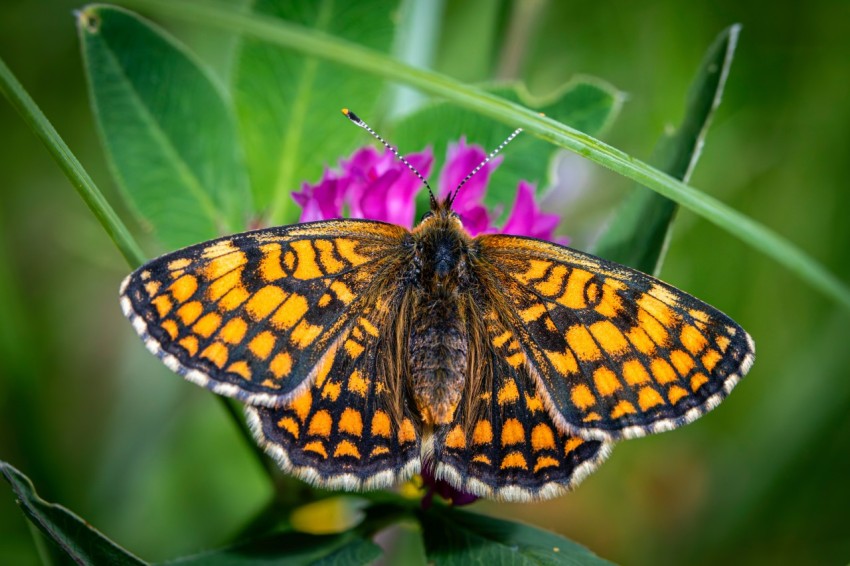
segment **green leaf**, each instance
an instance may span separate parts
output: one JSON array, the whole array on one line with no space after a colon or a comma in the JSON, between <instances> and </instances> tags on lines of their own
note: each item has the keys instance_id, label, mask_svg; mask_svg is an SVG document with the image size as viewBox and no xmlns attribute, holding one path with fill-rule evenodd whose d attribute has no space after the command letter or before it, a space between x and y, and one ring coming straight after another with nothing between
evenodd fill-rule
<instances>
[{"instance_id":1,"label":"green leaf","mask_svg":"<svg viewBox=\"0 0 850 566\"><path fill-rule=\"evenodd\" d=\"M429 562L441 566L474 564L499 565L583 564L600 566L610 564L580 545L556 534L518 523L506 521L442 506L435 506L431 510L419 513L427 555Z\"/></svg>"},{"instance_id":2,"label":"green leaf","mask_svg":"<svg viewBox=\"0 0 850 566\"><path fill-rule=\"evenodd\" d=\"M431 104L399 120L394 127L391 136L392 142L403 152L419 151L426 146L432 146L436 158L432 171L439 171L444 161L448 144L465 137L468 143L476 143L489 152L502 143L513 130L475 112L444 102ZM623 95L612 86L598 79L578 76L547 97L534 98L521 83L506 85L485 87L487 92L534 109L554 119L590 133L598 133L614 120L622 104ZM485 203L491 207L499 206L506 208L512 203L520 180L546 185L549 179L551 161L559 149L537 137L521 134L504 150L508 156L494 173L485 197Z\"/></svg>"},{"instance_id":3,"label":"green leaf","mask_svg":"<svg viewBox=\"0 0 850 566\"><path fill-rule=\"evenodd\" d=\"M229 547L171 561L167 564L181 565L228 566L270 564L305 565L322 565L327 566L371 563L381 555L381 549L371 541L349 533L337 535L311 535L290 531L259 538L249 542L237 544Z\"/></svg>"},{"instance_id":4,"label":"green leaf","mask_svg":"<svg viewBox=\"0 0 850 566\"><path fill-rule=\"evenodd\" d=\"M249 210L247 178L236 138L234 122L223 96L210 77L181 45L154 25L125 10L103 5L90 5L78 14L78 26L95 113L111 165L121 187L139 215L152 226L161 242L168 248L178 247L244 228Z\"/></svg>"},{"instance_id":5,"label":"green leaf","mask_svg":"<svg viewBox=\"0 0 850 566\"><path fill-rule=\"evenodd\" d=\"M375 115L383 82L348 68L313 58L264 42L246 38L237 57L234 79L234 99L257 208L274 224L296 220L296 210L291 201L290 192L300 189L301 182L317 180L321 175L323 166L363 144L362 132L344 123L339 113L342 107L350 107L367 116ZM392 17L398 2L388 0L293 2L286 0L257 0L254 5L255 13L306 26L382 52L389 51L393 35Z\"/></svg>"},{"instance_id":6,"label":"green leaf","mask_svg":"<svg viewBox=\"0 0 850 566\"><path fill-rule=\"evenodd\" d=\"M121 565L128 564L136 565L145 563L116 544L65 507L45 501L38 496L30 480L23 474L8 463L0 461L0 471L11 486L20 507L31 522L50 539L56 543L69 557L79 564L104 564Z\"/></svg>"},{"instance_id":7,"label":"green leaf","mask_svg":"<svg viewBox=\"0 0 850 566\"><path fill-rule=\"evenodd\" d=\"M126 4L141 6L175 19L243 34L293 49L309 55L344 64L367 73L405 83L511 126L520 126L555 145L574 152L617 173L629 178L679 203L771 258L850 311L850 287L794 244L751 218L731 208L714 198L589 135L506 100L438 73L412 67L382 54L346 41L314 32L302 27L244 14L218 5L168 0L120 0Z\"/></svg>"},{"instance_id":8,"label":"green leaf","mask_svg":"<svg viewBox=\"0 0 850 566\"><path fill-rule=\"evenodd\" d=\"M685 115L681 125L673 134L662 137L651 161L661 170L687 183L698 160L711 119L721 100L724 87L732 63L740 29L740 25L733 25L723 31L708 50L689 92ZM609 226L596 245L594 252L604 258L628 265L648 273L659 274L678 204L670 199L644 187L636 186L618 209Z\"/></svg>"}]
</instances>

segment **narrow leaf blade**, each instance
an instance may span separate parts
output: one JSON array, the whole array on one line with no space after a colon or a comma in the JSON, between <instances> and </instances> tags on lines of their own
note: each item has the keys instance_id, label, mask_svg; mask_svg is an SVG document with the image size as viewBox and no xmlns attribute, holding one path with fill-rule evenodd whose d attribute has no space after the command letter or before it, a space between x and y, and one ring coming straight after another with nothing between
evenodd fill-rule
<instances>
[{"instance_id":1,"label":"narrow leaf blade","mask_svg":"<svg viewBox=\"0 0 850 566\"><path fill-rule=\"evenodd\" d=\"M142 565L144 562L116 544L75 514L63 506L45 501L38 496L30 480L18 470L6 462L0 461L0 472L9 483L23 512L32 523L78 564Z\"/></svg>"},{"instance_id":2,"label":"narrow leaf blade","mask_svg":"<svg viewBox=\"0 0 850 566\"><path fill-rule=\"evenodd\" d=\"M445 158L448 145L464 137L468 142L480 145L488 152L496 148L513 130L486 117L446 102L431 104L399 120L394 127L391 138L403 152L418 151L427 146L433 147L435 158L435 172L440 169ZM577 77L546 97L535 98L520 84L514 84L486 87L487 92L537 110L552 118L591 134L599 133L616 118L624 96L611 85L601 80L589 77ZM494 173L484 201L490 207L505 206L513 201L516 189L520 179L545 186L549 180L550 164L559 148L537 137L523 134L514 140L506 151L509 156Z\"/></svg>"},{"instance_id":3,"label":"narrow leaf blade","mask_svg":"<svg viewBox=\"0 0 850 566\"><path fill-rule=\"evenodd\" d=\"M92 5L79 12L78 25L94 110L112 168L124 193L142 220L149 224L165 247L178 247L214 237L221 232L238 230L245 226L249 207L247 178L236 138L233 118L216 86L185 49L163 31L128 11L110 6Z\"/></svg>"},{"instance_id":4,"label":"narrow leaf blade","mask_svg":"<svg viewBox=\"0 0 850 566\"><path fill-rule=\"evenodd\" d=\"M662 137L651 160L661 170L678 179L687 182L698 160L711 119L720 102L737 43L740 26L733 25L723 31L708 50L689 92L685 116L679 128L671 135ZM628 265L645 272L657 274L660 270L675 215L679 205L670 199L642 186L636 186L618 209L608 228L596 244L594 252L604 258Z\"/></svg>"}]
</instances>

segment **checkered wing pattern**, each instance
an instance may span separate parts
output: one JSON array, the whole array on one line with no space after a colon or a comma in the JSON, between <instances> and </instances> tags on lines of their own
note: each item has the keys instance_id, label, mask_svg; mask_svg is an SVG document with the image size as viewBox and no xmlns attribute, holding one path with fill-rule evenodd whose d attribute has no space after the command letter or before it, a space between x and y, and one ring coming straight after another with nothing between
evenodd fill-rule
<instances>
[{"instance_id":1,"label":"checkered wing pattern","mask_svg":"<svg viewBox=\"0 0 850 566\"><path fill-rule=\"evenodd\" d=\"M283 470L315 485L331 489L364 490L393 486L417 473L420 467L420 442L413 420L403 404L392 402L398 395L391 376L387 376L383 362L393 355L389 331L376 332L374 324L386 329L394 327L390 316L394 301L390 297L387 310L364 324L365 318L346 333L339 345L326 354L313 385L289 404L279 408L247 407L248 419L258 443L276 460Z\"/></svg>"},{"instance_id":2,"label":"checkered wing pattern","mask_svg":"<svg viewBox=\"0 0 850 566\"><path fill-rule=\"evenodd\" d=\"M329 352L338 346L353 352L362 348L352 330L356 325L373 330L367 313L376 308L375 292L404 260L402 242L408 231L400 227L372 221L342 220L311 223L248 232L196 245L155 259L132 273L121 286L121 306L148 348L172 370L213 391L254 404L276 407L288 403L312 383Z\"/></svg>"},{"instance_id":3,"label":"checkered wing pattern","mask_svg":"<svg viewBox=\"0 0 850 566\"><path fill-rule=\"evenodd\" d=\"M512 368L527 367L548 410L561 430L590 439L608 440L668 430L694 420L718 404L749 369L754 359L754 343L740 326L716 309L646 274L561 246L533 239L501 235L478 236L479 253L476 273L505 300L499 305L499 316L511 324L505 334L494 339L515 345L506 359Z\"/></svg>"},{"instance_id":4,"label":"checkered wing pattern","mask_svg":"<svg viewBox=\"0 0 850 566\"><path fill-rule=\"evenodd\" d=\"M552 498L571 489L596 468L608 455L611 445L597 440L588 440L562 432L546 410L543 393L538 391L525 366L509 363L519 347L515 340L504 340L505 335L512 334L492 310L485 318L489 346L483 350L487 353L480 369L486 385L478 395L480 403L469 403L464 399L453 423L437 428L433 440L435 476L443 479L462 492L505 501L526 501Z\"/></svg>"}]
</instances>

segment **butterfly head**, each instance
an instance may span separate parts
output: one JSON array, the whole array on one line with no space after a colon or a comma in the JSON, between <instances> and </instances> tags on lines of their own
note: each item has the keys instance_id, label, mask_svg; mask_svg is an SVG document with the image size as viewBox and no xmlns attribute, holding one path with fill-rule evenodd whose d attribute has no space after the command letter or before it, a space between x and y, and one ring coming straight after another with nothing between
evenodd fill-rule
<instances>
[{"instance_id":1,"label":"butterfly head","mask_svg":"<svg viewBox=\"0 0 850 566\"><path fill-rule=\"evenodd\" d=\"M449 197L440 201L432 198L430 210L424 213L420 220L419 226L431 225L435 226L440 225L454 226L459 228L463 227L460 215L451 208L452 203L452 199Z\"/></svg>"},{"instance_id":2,"label":"butterfly head","mask_svg":"<svg viewBox=\"0 0 850 566\"><path fill-rule=\"evenodd\" d=\"M413 231L414 248L419 272L425 285L446 288L450 281L458 281L462 278L471 241L470 235L464 230L461 218L458 213L452 210L449 199L434 202L431 209L423 215L420 222Z\"/></svg>"}]
</instances>

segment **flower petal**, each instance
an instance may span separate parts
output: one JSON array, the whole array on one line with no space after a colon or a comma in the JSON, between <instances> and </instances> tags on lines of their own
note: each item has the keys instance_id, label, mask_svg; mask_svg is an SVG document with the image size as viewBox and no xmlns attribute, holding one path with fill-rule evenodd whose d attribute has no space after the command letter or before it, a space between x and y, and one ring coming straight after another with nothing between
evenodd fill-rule
<instances>
[{"instance_id":1,"label":"flower petal","mask_svg":"<svg viewBox=\"0 0 850 566\"><path fill-rule=\"evenodd\" d=\"M497 228L492 224L490 215L485 207L480 205L467 207L463 212L459 212L463 226L470 235L474 237L481 233L490 232L498 232Z\"/></svg>"},{"instance_id":2,"label":"flower petal","mask_svg":"<svg viewBox=\"0 0 850 566\"><path fill-rule=\"evenodd\" d=\"M378 220L411 227L415 213L415 195L423 186L422 181L388 150L380 154L374 148L368 147L357 151L351 159L341 161L342 176L350 181L343 198L349 209L350 217ZM427 176L434 158L429 149L419 153L411 154L405 157L423 176Z\"/></svg>"},{"instance_id":3,"label":"flower petal","mask_svg":"<svg viewBox=\"0 0 850 566\"><path fill-rule=\"evenodd\" d=\"M560 220L557 214L541 212L534 198L534 186L524 181L520 181L517 190L517 195L511 212L502 230L503 233L527 236L540 239L552 240L552 235Z\"/></svg>"},{"instance_id":4,"label":"flower petal","mask_svg":"<svg viewBox=\"0 0 850 566\"><path fill-rule=\"evenodd\" d=\"M302 213L299 222L305 222L338 218L342 216L342 209L343 195L348 184L348 180L339 178L333 171L326 169L319 183L314 186L303 182L301 191L292 193L292 197L302 208Z\"/></svg>"},{"instance_id":5,"label":"flower petal","mask_svg":"<svg viewBox=\"0 0 850 566\"><path fill-rule=\"evenodd\" d=\"M448 148L446 162L441 172L439 182L439 198L443 199L450 195L458 186L487 156L486 150L475 144L467 145L463 136L457 144L450 144ZM469 179L460 191L452 206L455 211L460 213L480 203L486 190L490 175L501 163L502 157L498 156L486 164L474 175Z\"/></svg>"}]
</instances>

